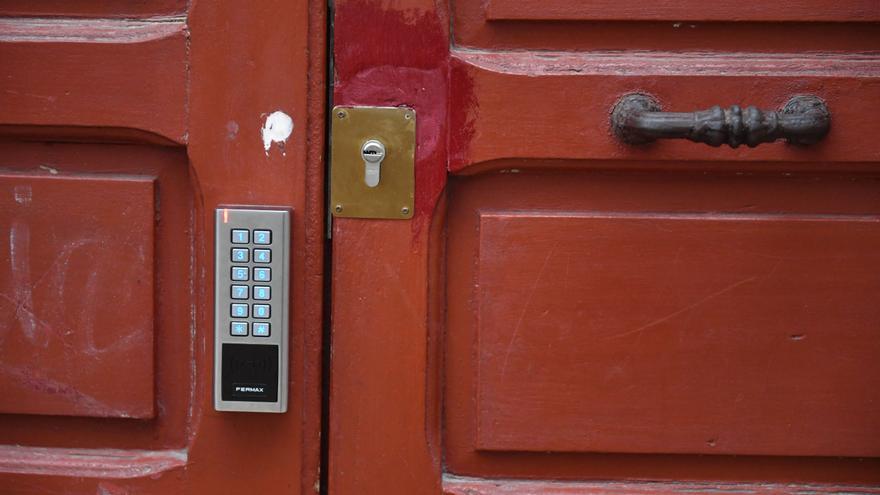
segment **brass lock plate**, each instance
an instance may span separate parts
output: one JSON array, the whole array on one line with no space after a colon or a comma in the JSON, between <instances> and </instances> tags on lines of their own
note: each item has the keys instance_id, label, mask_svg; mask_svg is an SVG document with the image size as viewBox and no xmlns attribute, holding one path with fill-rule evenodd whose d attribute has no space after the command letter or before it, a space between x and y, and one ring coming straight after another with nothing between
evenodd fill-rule
<instances>
[{"instance_id":1,"label":"brass lock plate","mask_svg":"<svg viewBox=\"0 0 880 495\"><path fill-rule=\"evenodd\" d=\"M330 210L334 216L351 218L408 219L413 216L414 204L414 165L416 114L413 109L404 107L335 106L332 113L331 138Z\"/></svg>"}]
</instances>

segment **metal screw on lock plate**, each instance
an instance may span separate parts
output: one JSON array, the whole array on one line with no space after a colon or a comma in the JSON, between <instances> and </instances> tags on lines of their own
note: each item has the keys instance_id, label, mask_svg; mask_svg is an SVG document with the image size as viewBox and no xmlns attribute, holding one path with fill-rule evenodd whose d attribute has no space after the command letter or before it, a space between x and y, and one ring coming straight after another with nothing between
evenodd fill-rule
<instances>
[{"instance_id":1,"label":"metal screw on lock plate","mask_svg":"<svg viewBox=\"0 0 880 495\"><path fill-rule=\"evenodd\" d=\"M361 153L365 166L365 174L364 179L367 186L372 188L378 186L380 179L380 170L381 164L386 155L385 147L383 143L374 139L365 142L362 147Z\"/></svg>"}]
</instances>

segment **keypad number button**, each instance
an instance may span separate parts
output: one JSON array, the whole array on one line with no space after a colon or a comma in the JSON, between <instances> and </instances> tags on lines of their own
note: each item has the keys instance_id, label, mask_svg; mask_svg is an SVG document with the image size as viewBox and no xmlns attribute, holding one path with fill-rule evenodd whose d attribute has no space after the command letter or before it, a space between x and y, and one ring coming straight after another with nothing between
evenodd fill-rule
<instances>
[{"instance_id":1,"label":"keypad number button","mask_svg":"<svg viewBox=\"0 0 880 495\"><path fill-rule=\"evenodd\" d=\"M248 318L248 304L232 303L231 306L231 316L237 318Z\"/></svg>"},{"instance_id":2,"label":"keypad number button","mask_svg":"<svg viewBox=\"0 0 880 495\"><path fill-rule=\"evenodd\" d=\"M247 248L232 248L231 259L234 262L249 262L249 254Z\"/></svg>"},{"instance_id":3,"label":"keypad number button","mask_svg":"<svg viewBox=\"0 0 880 495\"><path fill-rule=\"evenodd\" d=\"M248 323L246 322L233 321L230 325L230 334L233 336L248 336Z\"/></svg>"},{"instance_id":4,"label":"keypad number button","mask_svg":"<svg viewBox=\"0 0 880 495\"><path fill-rule=\"evenodd\" d=\"M253 280L257 282L267 282L271 281L271 268L263 268L255 267L253 270Z\"/></svg>"},{"instance_id":5,"label":"keypad number button","mask_svg":"<svg viewBox=\"0 0 880 495\"><path fill-rule=\"evenodd\" d=\"M245 229L232 229L232 244L247 244L249 241L249 231Z\"/></svg>"},{"instance_id":6,"label":"keypad number button","mask_svg":"<svg viewBox=\"0 0 880 495\"><path fill-rule=\"evenodd\" d=\"M270 337L270 324L263 322L254 322L253 325L253 337Z\"/></svg>"},{"instance_id":7,"label":"keypad number button","mask_svg":"<svg viewBox=\"0 0 880 495\"><path fill-rule=\"evenodd\" d=\"M248 281L249 279L248 267L235 266L231 268L231 280L236 281Z\"/></svg>"},{"instance_id":8,"label":"keypad number button","mask_svg":"<svg viewBox=\"0 0 880 495\"><path fill-rule=\"evenodd\" d=\"M269 305L255 304L253 306L253 317L260 319L266 319L270 318L271 314L270 307Z\"/></svg>"},{"instance_id":9,"label":"keypad number button","mask_svg":"<svg viewBox=\"0 0 880 495\"><path fill-rule=\"evenodd\" d=\"M271 231L267 230L254 230L253 234L254 236L254 244L263 245L267 245L271 244Z\"/></svg>"},{"instance_id":10,"label":"keypad number button","mask_svg":"<svg viewBox=\"0 0 880 495\"><path fill-rule=\"evenodd\" d=\"M237 300L244 300L248 299L249 286L245 285L231 285L231 298Z\"/></svg>"},{"instance_id":11,"label":"keypad number button","mask_svg":"<svg viewBox=\"0 0 880 495\"><path fill-rule=\"evenodd\" d=\"M253 254L254 258L254 262L259 263L271 263L271 250L267 249L254 249Z\"/></svg>"},{"instance_id":12,"label":"keypad number button","mask_svg":"<svg viewBox=\"0 0 880 495\"><path fill-rule=\"evenodd\" d=\"M271 287L267 286L254 286L253 291L253 298L256 300L270 300L271 296Z\"/></svg>"}]
</instances>

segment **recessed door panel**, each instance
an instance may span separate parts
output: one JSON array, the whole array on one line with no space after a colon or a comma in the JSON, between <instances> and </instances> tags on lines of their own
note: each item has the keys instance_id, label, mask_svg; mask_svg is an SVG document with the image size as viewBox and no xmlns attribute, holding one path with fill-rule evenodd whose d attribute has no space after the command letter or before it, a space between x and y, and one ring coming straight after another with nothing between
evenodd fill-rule
<instances>
[{"instance_id":1,"label":"recessed door panel","mask_svg":"<svg viewBox=\"0 0 880 495\"><path fill-rule=\"evenodd\" d=\"M8 141L0 144L0 182L4 185L0 275L3 338L2 409L0 436L10 448L40 447L66 449L87 448L132 449L148 451L180 448L186 437L186 403L191 384L191 349L188 345L192 299L190 292L192 239L186 228L192 224L193 206L186 157L179 149L136 144L42 143Z\"/></svg>"},{"instance_id":2,"label":"recessed door panel","mask_svg":"<svg viewBox=\"0 0 880 495\"><path fill-rule=\"evenodd\" d=\"M459 475L603 479L620 476L660 479L737 480L751 469L769 481L871 481L876 467L878 424L876 355L880 350L876 328L880 319L872 294L880 293L876 252L880 244L880 220L876 178L865 176L845 179L813 174L590 173L558 171L552 174L521 171L455 179L450 190L446 298L444 447L449 471Z\"/></svg>"},{"instance_id":3,"label":"recessed door panel","mask_svg":"<svg viewBox=\"0 0 880 495\"><path fill-rule=\"evenodd\" d=\"M456 45L489 50L511 50L610 51L625 56L619 50L725 51L732 52L795 53L808 51L841 51L876 50L878 46L877 27L880 20L880 6L870 0L825 1L821 0L801 0L773 3L750 0L735 2L701 2L697 0L646 3L635 0L487 0L454 2L451 7Z\"/></svg>"},{"instance_id":4,"label":"recessed door panel","mask_svg":"<svg viewBox=\"0 0 880 495\"><path fill-rule=\"evenodd\" d=\"M47 414L111 417L153 418L155 411L154 384L154 294L154 269L155 183L151 177L60 176L45 174L0 175L0 187L9 193L0 198L1 223L6 226L7 240L0 247L0 264L6 274L0 286L0 326L4 329L0 394L4 399L0 408L4 413Z\"/></svg>"},{"instance_id":5,"label":"recessed door panel","mask_svg":"<svg viewBox=\"0 0 880 495\"><path fill-rule=\"evenodd\" d=\"M643 3L631 0L614 1L606 0L579 1L563 0L553 0L541 2L534 0L487 0L485 9L487 20L583 20L642 21L647 20L740 22L745 21L787 21L814 22L818 21L857 22L880 21L880 12L875 3L869 0L853 0L828 3L821 0L801 0L778 4L768 5L753 1L733 3L716 3L706 4L698 0L680 0L676 2L658 3L647 6Z\"/></svg>"},{"instance_id":6,"label":"recessed door panel","mask_svg":"<svg viewBox=\"0 0 880 495\"><path fill-rule=\"evenodd\" d=\"M880 217L752 214L743 213L495 212L479 213L479 250L474 291L476 295L476 450L492 451L669 453L858 456L878 455L878 449L880 370L874 368L880 348L880 309L869 301L879 294Z\"/></svg>"}]
</instances>

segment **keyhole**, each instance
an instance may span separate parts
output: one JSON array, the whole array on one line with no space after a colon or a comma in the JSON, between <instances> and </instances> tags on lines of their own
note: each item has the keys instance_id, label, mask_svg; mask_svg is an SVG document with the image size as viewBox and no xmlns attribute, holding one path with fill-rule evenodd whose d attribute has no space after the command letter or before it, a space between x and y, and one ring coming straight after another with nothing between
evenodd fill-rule
<instances>
[{"instance_id":1,"label":"keyhole","mask_svg":"<svg viewBox=\"0 0 880 495\"><path fill-rule=\"evenodd\" d=\"M365 142L362 147L361 152L365 167L365 182L368 187L375 187L379 184L380 178L380 170L381 164L386 154L384 143L374 139Z\"/></svg>"}]
</instances>

